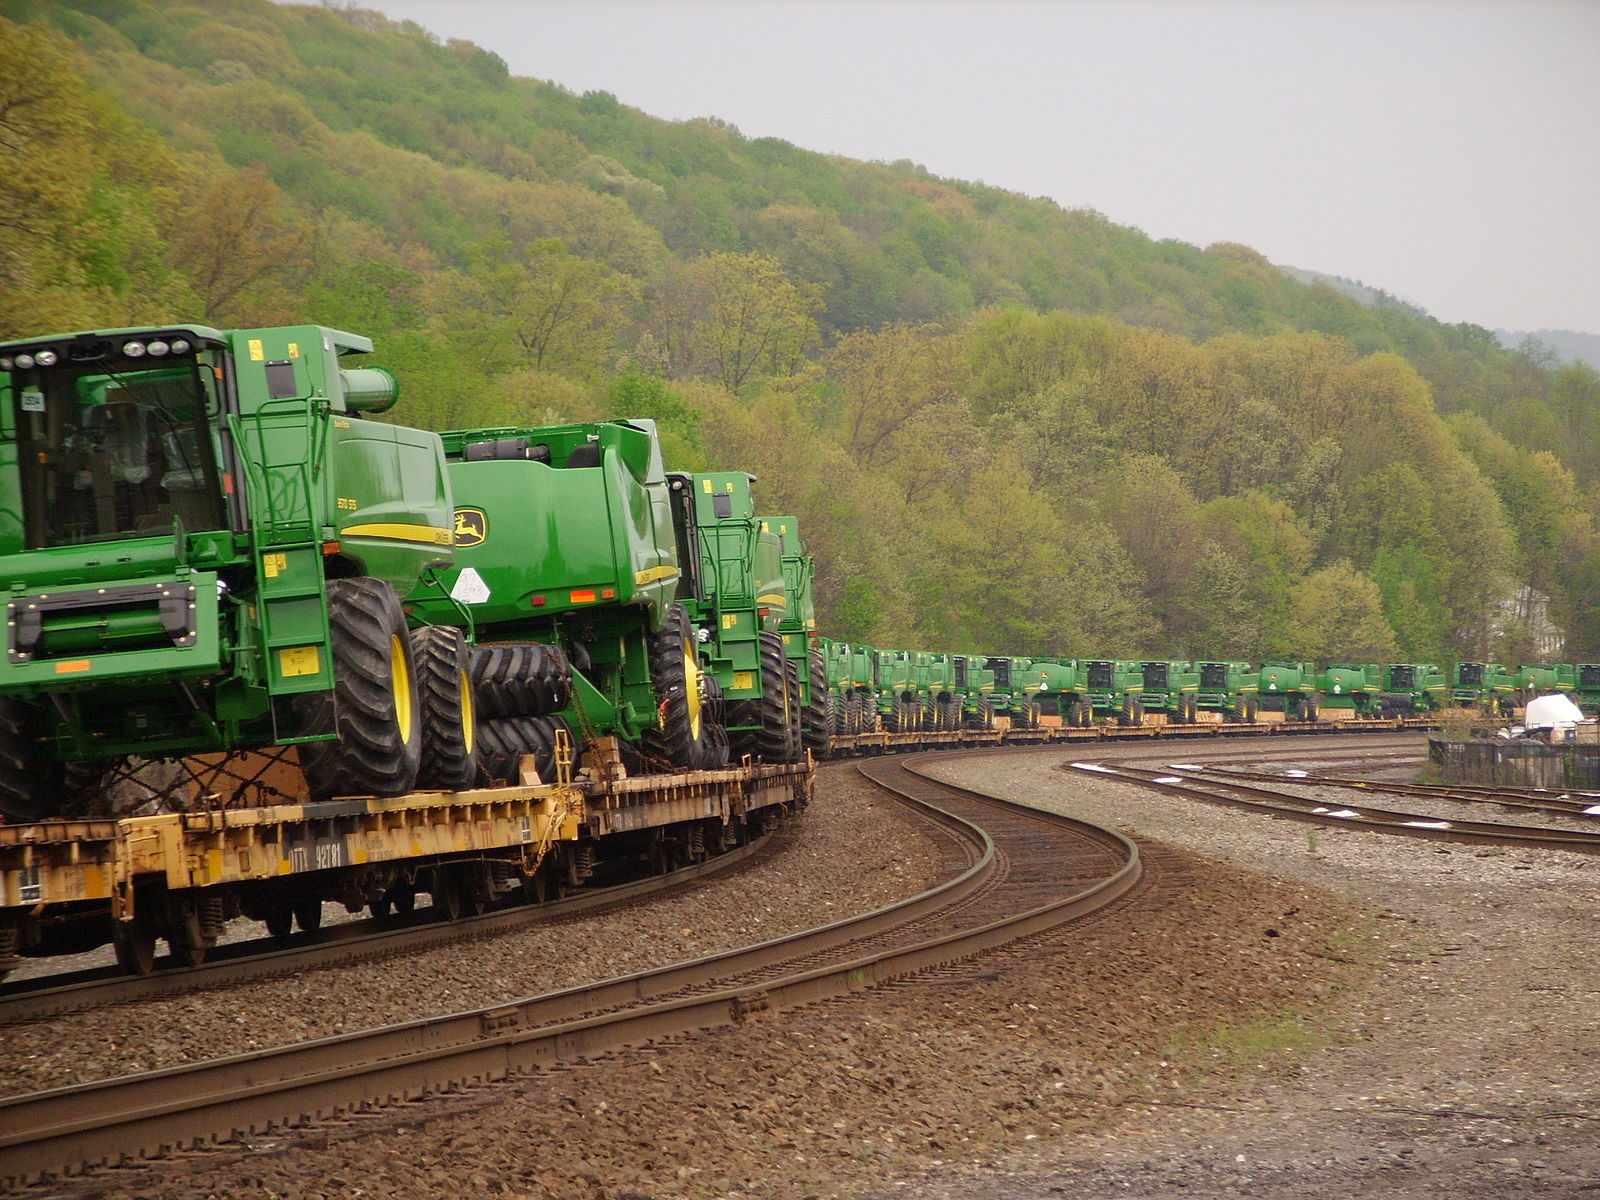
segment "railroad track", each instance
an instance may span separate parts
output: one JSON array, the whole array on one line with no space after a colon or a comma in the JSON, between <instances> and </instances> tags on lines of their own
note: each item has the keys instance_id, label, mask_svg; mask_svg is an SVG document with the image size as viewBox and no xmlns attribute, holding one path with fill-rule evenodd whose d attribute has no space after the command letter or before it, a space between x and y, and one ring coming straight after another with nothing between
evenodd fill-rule
<instances>
[{"instance_id":1,"label":"railroad track","mask_svg":"<svg viewBox=\"0 0 1600 1200\"><path fill-rule=\"evenodd\" d=\"M955 961L1113 904L1137 886L1142 870L1137 847L1114 832L932 781L899 760L864 764L864 774L920 811L944 844L949 880L897 905L752 947L508 1004L160 1071L0 1100L0 1179L13 1185L175 1147L227 1141L251 1133L467 1084L497 1080L565 1060L669 1035L741 1022L755 1014L861 989Z\"/></svg>"},{"instance_id":2,"label":"railroad track","mask_svg":"<svg viewBox=\"0 0 1600 1200\"><path fill-rule=\"evenodd\" d=\"M146 976L128 975L115 965L12 981L0 989L0 1024L46 1017L103 1005L130 1003L232 986L314 968L401 955L546 924L561 923L598 910L644 901L725 872L753 865L771 852L771 834L765 834L741 846L690 867L606 887L586 889L556 900L497 909L475 916L450 919L434 905L404 916L359 920L294 934L290 939L254 938L217 947L200 966L183 966L171 957L161 960L155 973Z\"/></svg>"},{"instance_id":3,"label":"railroad track","mask_svg":"<svg viewBox=\"0 0 1600 1200\"><path fill-rule=\"evenodd\" d=\"M1587 853L1600 853L1600 833L1441 817L1432 813L1404 812L1362 805L1340 805L1278 789L1255 786L1194 764L1170 764L1164 769L1148 769L1116 762L1077 762L1062 765L1064 771L1096 774L1186 799L1226 804L1276 817L1334 827L1363 829L1432 840L1572 850ZM1280 782L1301 784L1303 779L1286 780L1281 774L1270 777ZM1374 783L1369 790L1388 790L1386 785ZM1345 787L1352 781L1338 781Z\"/></svg>"},{"instance_id":4,"label":"railroad track","mask_svg":"<svg viewBox=\"0 0 1600 1200\"><path fill-rule=\"evenodd\" d=\"M1421 784L1370 780L1339 775L1293 769L1274 772L1228 767L1207 768L1228 779L1291 783L1366 792L1382 792L1462 804L1482 804L1576 818L1586 821L1600 820L1600 793L1576 790L1557 792L1539 788L1492 787L1458 784Z\"/></svg>"}]
</instances>

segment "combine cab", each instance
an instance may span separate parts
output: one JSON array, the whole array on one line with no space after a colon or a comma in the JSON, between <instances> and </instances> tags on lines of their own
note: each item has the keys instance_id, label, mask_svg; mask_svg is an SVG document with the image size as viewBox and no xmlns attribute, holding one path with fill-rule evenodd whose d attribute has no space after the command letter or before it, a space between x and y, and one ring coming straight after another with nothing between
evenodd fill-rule
<instances>
[{"instance_id":1,"label":"combine cab","mask_svg":"<svg viewBox=\"0 0 1600 1200\"><path fill-rule=\"evenodd\" d=\"M1161 662L1147 661L1140 664L1142 680L1140 702L1145 713L1162 713L1170 724L1189 724L1196 720L1198 709L1197 696L1200 679L1192 664L1185 662Z\"/></svg>"},{"instance_id":2,"label":"combine cab","mask_svg":"<svg viewBox=\"0 0 1600 1200\"><path fill-rule=\"evenodd\" d=\"M1508 715L1513 703L1516 683L1512 673L1499 663L1459 662L1452 668L1449 678L1449 695L1451 704L1458 707L1472 708L1494 715ZM1600 672L1596 681L1600 684Z\"/></svg>"},{"instance_id":3,"label":"combine cab","mask_svg":"<svg viewBox=\"0 0 1600 1200\"><path fill-rule=\"evenodd\" d=\"M1592 715L1600 710L1600 664L1576 664L1574 669L1575 673L1575 682L1574 691L1576 700L1585 712Z\"/></svg>"}]
</instances>

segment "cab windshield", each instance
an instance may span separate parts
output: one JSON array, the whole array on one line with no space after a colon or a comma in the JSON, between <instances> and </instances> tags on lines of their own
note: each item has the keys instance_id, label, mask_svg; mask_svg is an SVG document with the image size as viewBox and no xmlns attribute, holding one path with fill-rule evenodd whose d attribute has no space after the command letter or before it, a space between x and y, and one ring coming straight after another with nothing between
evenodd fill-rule
<instances>
[{"instance_id":1,"label":"cab windshield","mask_svg":"<svg viewBox=\"0 0 1600 1200\"><path fill-rule=\"evenodd\" d=\"M64 368L16 373L13 378L27 545L38 548L173 532L175 521L188 531L225 528L218 477L206 417L218 410L209 372L192 360L148 369L107 372L103 363L83 370Z\"/></svg>"}]
</instances>

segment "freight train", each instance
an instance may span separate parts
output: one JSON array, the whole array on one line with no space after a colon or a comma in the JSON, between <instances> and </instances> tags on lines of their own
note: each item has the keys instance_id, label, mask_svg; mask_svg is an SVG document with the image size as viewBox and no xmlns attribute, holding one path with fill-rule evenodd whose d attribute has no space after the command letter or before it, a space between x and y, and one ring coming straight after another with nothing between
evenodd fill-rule
<instances>
[{"instance_id":1,"label":"freight train","mask_svg":"<svg viewBox=\"0 0 1600 1200\"><path fill-rule=\"evenodd\" d=\"M1432 664L1331 664L1321 667L1307 662L1163 661L963 655L886 649L822 639L827 685L837 729L846 734L946 728L951 720L968 729L1119 726L1170 724L1393 720L1462 707L1487 716L1509 718L1541 692L1553 689L1568 693L1589 713L1600 712L1600 664L1530 664L1512 669L1495 663L1459 662L1445 668ZM953 665L948 679L939 673L945 661Z\"/></svg>"},{"instance_id":2,"label":"freight train","mask_svg":"<svg viewBox=\"0 0 1600 1200\"><path fill-rule=\"evenodd\" d=\"M1367 666L1031 658L872 648L830 641L815 626L812 564L793 516L762 515L748 473L668 471L650 420L425 432L380 420L400 396L393 375L358 363L374 347L366 337L315 325L230 331L174 325L35 337L0 344L0 562L8 586L7 656L0 668L0 974L18 953L56 953L111 941L131 969L148 971L159 939L183 962L198 962L234 916L260 919L275 935L316 925L326 900L380 913L412 907L423 892L449 914L582 883L605 859L639 855L663 867L730 846L806 803L813 759L872 738L956 733L1127 725L1391 715L1466 701L1507 703L1531 684L1494 664Z\"/></svg>"}]
</instances>

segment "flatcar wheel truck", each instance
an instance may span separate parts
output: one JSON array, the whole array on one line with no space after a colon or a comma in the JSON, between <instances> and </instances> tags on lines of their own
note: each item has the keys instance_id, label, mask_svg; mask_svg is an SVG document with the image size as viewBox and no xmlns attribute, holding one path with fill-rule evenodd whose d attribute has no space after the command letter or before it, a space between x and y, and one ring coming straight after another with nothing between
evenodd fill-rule
<instances>
[{"instance_id":1,"label":"flatcar wheel truck","mask_svg":"<svg viewBox=\"0 0 1600 1200\"><path fill-rule=\"evenodd\" d=\"M393 406L399 389L388 371L346 368L345 361L373 349L367 338L314 325L231 331L184 325L65 334L0 343L0 553L8 610L6 655L0 670L0 812L11 822L72 815L94 804L108 766L283 745L297 746L311 795L404 794L415 786L426 731L457 744L471 739L470 711L450 728L425 714L400 597L426 572L452 560L451 508L438 436L365 418Z\"/></svg>"}]
</instances>

